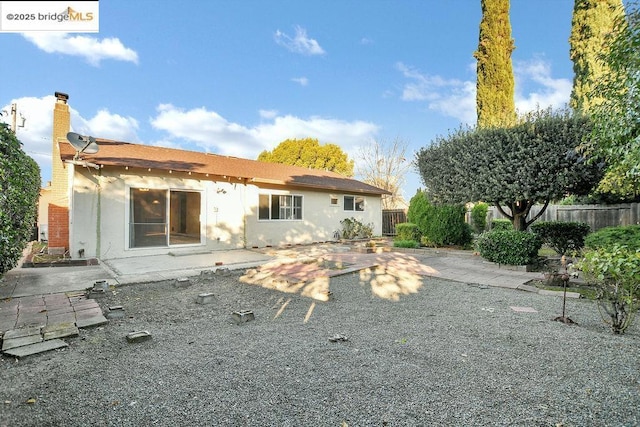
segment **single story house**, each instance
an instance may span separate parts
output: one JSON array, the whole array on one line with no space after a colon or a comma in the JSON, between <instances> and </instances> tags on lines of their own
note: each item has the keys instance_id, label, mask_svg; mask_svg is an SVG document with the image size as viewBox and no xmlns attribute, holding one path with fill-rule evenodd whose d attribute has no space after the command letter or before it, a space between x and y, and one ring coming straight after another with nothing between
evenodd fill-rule
<instances>
[{"instance_id":1,"label":"single story house","mask_svg":"<svg viewBox=\"0 0 640 427\"><path fill-rule=\"evenodd\" d=\"M71 145L67 137L70 127L68 95L57 92L53 120L53 154L52 181L49 187L42 190L40 222L41 233L47 240L50 248L67 251L72 258L93 257L105 259L173 253L202 252L243 248L305 244L335 240L343 218L354 218L365 224L372 224L374 235L382 235L382 215L381 198L387 191L336 173L206 153L151 146L96 138L93 150L82 151Z\"/></svg>"}]
</instances>

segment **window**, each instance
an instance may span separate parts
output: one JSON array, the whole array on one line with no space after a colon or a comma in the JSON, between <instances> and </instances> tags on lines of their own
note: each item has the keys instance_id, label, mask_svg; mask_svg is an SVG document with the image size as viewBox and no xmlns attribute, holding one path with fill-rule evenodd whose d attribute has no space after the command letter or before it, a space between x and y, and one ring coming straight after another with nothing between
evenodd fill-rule
<instances>
[{"instance_id":1,"label":"window","mask_svg":"<svg viewBox=\"0 0 640 427\"><path fill-rule=\"evenodd\" d=\"M360 196L344 196L344 211L364 211L365 206L364 197Z\"/></svg>"},{"instance_id":2,"label":"window","mask_svg":"<svg viewBox=\"0 0 640 427\"><path fill-rule=\"evenodd\" d=\"M302 220L302 196L286 195L259 194L258 218L261 220Z\"/></svg>"},{"instance_id":3,"label":"window","mask_svg":"<svg viewBox=\"0 0 640 427\"><path fill-rule=\"evenodd\" d=\"M200 214L201 204L201 193L194 191L188 191L160 190L144 188L130 188L129 244L131 248L150 247L165 247L169 245L190 244L199 244L201 240Z\"/></svg>"}]
</instances>

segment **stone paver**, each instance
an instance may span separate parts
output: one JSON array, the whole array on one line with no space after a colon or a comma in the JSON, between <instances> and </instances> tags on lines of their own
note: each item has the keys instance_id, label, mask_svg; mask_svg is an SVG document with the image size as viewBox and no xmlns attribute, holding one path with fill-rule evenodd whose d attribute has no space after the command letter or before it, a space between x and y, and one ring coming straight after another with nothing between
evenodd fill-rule
<instances>
[{"instance_id":1,"label":"stone paver","mask_svg":"<svg viewBox=\"0 0 640 427\"><path fill-rule=\"evenodd\" d=\"M108 322L96 300L86 298L86 293L77 292L72 294L52 294L36 296L26 296L0 302L0 338L2 338L2 352L11 356L22 357L67 345L58 338L77 336L80 328L101 325Z\"/></svg>"},{"instance_id":2,"label":"stone paver","mask_svg":"<svg viewBox=\"0 0 640 427\"><path fill-rule=\"evenodd\" d=\"M63 341L59 339L53 339L51 340L43 341L38 343L14 348L4 352L7 355L19 358L52 350L61 348L68 347L68 344Z\"/></svg>"}]
</instances>

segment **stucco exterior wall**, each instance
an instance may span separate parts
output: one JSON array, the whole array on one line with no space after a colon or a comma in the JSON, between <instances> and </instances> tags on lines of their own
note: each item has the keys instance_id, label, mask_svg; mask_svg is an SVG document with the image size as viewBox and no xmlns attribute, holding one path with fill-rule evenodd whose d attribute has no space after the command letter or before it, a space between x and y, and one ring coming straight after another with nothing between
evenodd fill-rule
<instances>
[{"instance_id":1,"label":"stucco exterior wall","mask_svg":"<svg viewBox=\"0 0 640 427\"><path fill-rule=\"evenodd\" d=\"M266 190L253 186L249 186L247 196L250 208L247 212L247 247L254 247L277 246L314 243L335 240L334 233L341 229L340 220L352 217L365 224L373 223L373 235L382 235L382 212L380 196L364 196L365 202L365 211L345 211L343 204L345 194L337 192L286 190ZM299 195L303 197L303 220L259 220L257 211L259 193L279 195ZM333 206L330 201L332 197L337 198L338 204Z\"/></svg>"},{"instance_id":2,"label":"stucco exterior wall","mask_svg":"<svg viewBox=\"0 0 640 427\"><path fill-rule=\"evenodd\" d=\"M72 181L70 224L70 254L74 259L81 256L107 259L173 253L193 253L249 247L280 246L290 244L302 244L334 240L334 233L341 228L340 220L353 217L366 224L373 223L374 235L382 235L381 196L365 196L365 211L345 211L343 206L344 194L335 192L262 189L250 184L213 181L193 178L184 173L139 174L120 168L104 168L100 170L71 165L75 170ZM130 197L132 188L147 188L155 190L196 191L200 193L200 214L201 242L195 243L157 247L131 248L129 243ZM258 220L259 193L268 194L287 194L303 196L303 216L301 220ZM331 204L331 197L339 201L335 206Z\"/></svg>"}]
</instances>

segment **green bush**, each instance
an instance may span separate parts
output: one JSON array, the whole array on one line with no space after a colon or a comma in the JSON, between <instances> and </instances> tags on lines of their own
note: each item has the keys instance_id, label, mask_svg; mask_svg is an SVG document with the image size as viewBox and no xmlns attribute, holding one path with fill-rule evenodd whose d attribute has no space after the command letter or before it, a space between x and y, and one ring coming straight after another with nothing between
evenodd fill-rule
<instances>
[{"instance_id":1,"label":"green bush","mask_svg":"<svg viewBox=\"0 0 640 427\"><path fill-rule=\"evenodd\" d=\"M420 246L418 242L414 240L394 240L393 245L394 247L407 248L417 248Z\"/></svg>"},{"instance_id":2,"label":"green bush","mask_svg":"<svg viewBox=\"0 0 640 427\"><path fill-rule=\"evenodd\" d=\"M419 190L411 200L407 215L408 221L417 225L423 240L429 243L430 246L456 245L464 246L470 243L472 239L470 227L465 221L465 208L461 205L435 205L430 203L425 193Z\"/></svg>"},{"instance_id":3,"label":"green bush","mask_svg":"<svg viewBox=\"0 0 640 427\"><path fill-rule=\"evenodd\" d=\"M560 255L565 255L572 251L579 251L584 245L585 238L590 231L590 227L587 223L579 222L548 221L534 223L531 227L531 231L538 235L542 242L551 248Z\"/></svg>"},{"instance_id":4,"label":"green bush","mask_svg":"<svg viewBox=\"0 0 640 427\"><path fill-rule=\"evenodd\" d=\"M603 228L588 235L585 239L585 247L591 249L610 248L617 244L618 245L625 246L629 249L634 250L640 249L640 225L630 225L628 226L620 226Z\"/></svg>"},{"instance_id":5,"label":"green bush","mask_svg":"<svg viewBox=\"0 0 640 427\"><path fill-rule=\"evenodd\" d=\"M355 218L351 217L352 218L346 218L339 222L342 224L341 236L343 239L370 238L373 234L373 224L364 224Z\"/></svg>"},{"instance_id":6,"label":"green bush","mask_svg":"<svg viewBox=\"0 0 640 427\"><path fill-rule=\"evenodd\" d=\"M636 312L640 286L640 250L632 250L619 244L593 250L589 250L584 253L584 258L577 262L575 266L582 271L587 282L596 285L598 289L598 307L603 321L609 324L614 334L621 334L631 325Z\"/></svg>"},{"instance_id":7,"label":"green bush","mask_svg":"<svg viewBox=\"0 0 640 427\"><path fill-rule=\"evenodd\" d=\"M486 220L488 209L488 204L481 202L477 202L471 210L471 218L473 226L475 232L480 233L484 232L486 228L487 224Z\"/></svg>"},{"instance_id":8,"label":"green bush","mask_svg":"<svg viewBox=\"0 0 640 427\"><path fill-rule=\"evenodd\" d=\"M418 242L420 239L420 232L417 225L413 223L400 223L396 225L396 232L397 234L394 240L403 241L414 241Z\"/></svg>"},{"instance_id":9,"label":"green bush","mask_svg":"<svg viewBox=\"0 0 640 427\"><path fill-rule=\"evenodd\" d=\"M482 257L492 262L510 265L524 265L534 263L537 259L538 252L542 245L542 242L539 237L532 233L514 230L493 230L479 235L476 240L476 247Z\"/></svg>"},{"instance_id":10,"label":"green bush","mask_svg":"<svg viewBox=\"0 0 640 427\"><path fill-rule=\"evenodd\" d=\"M511 221L507 219L492 219L491 224L491 230L511 230L513 229L513 225Z\"/></svg>"},{"instance_id":11,"label":"green bush","mask_svg":"<svg viewBox=\"0 0 640 427\"><path fill-rule=\"evenodd\" d=\"M14 267L31 237L37 213L37 203L41 185L40 170L36 162L22 151L21 144L13 132L8 129L6 125L0 124L0 275Z\"/></svg>"}]
</instances>

